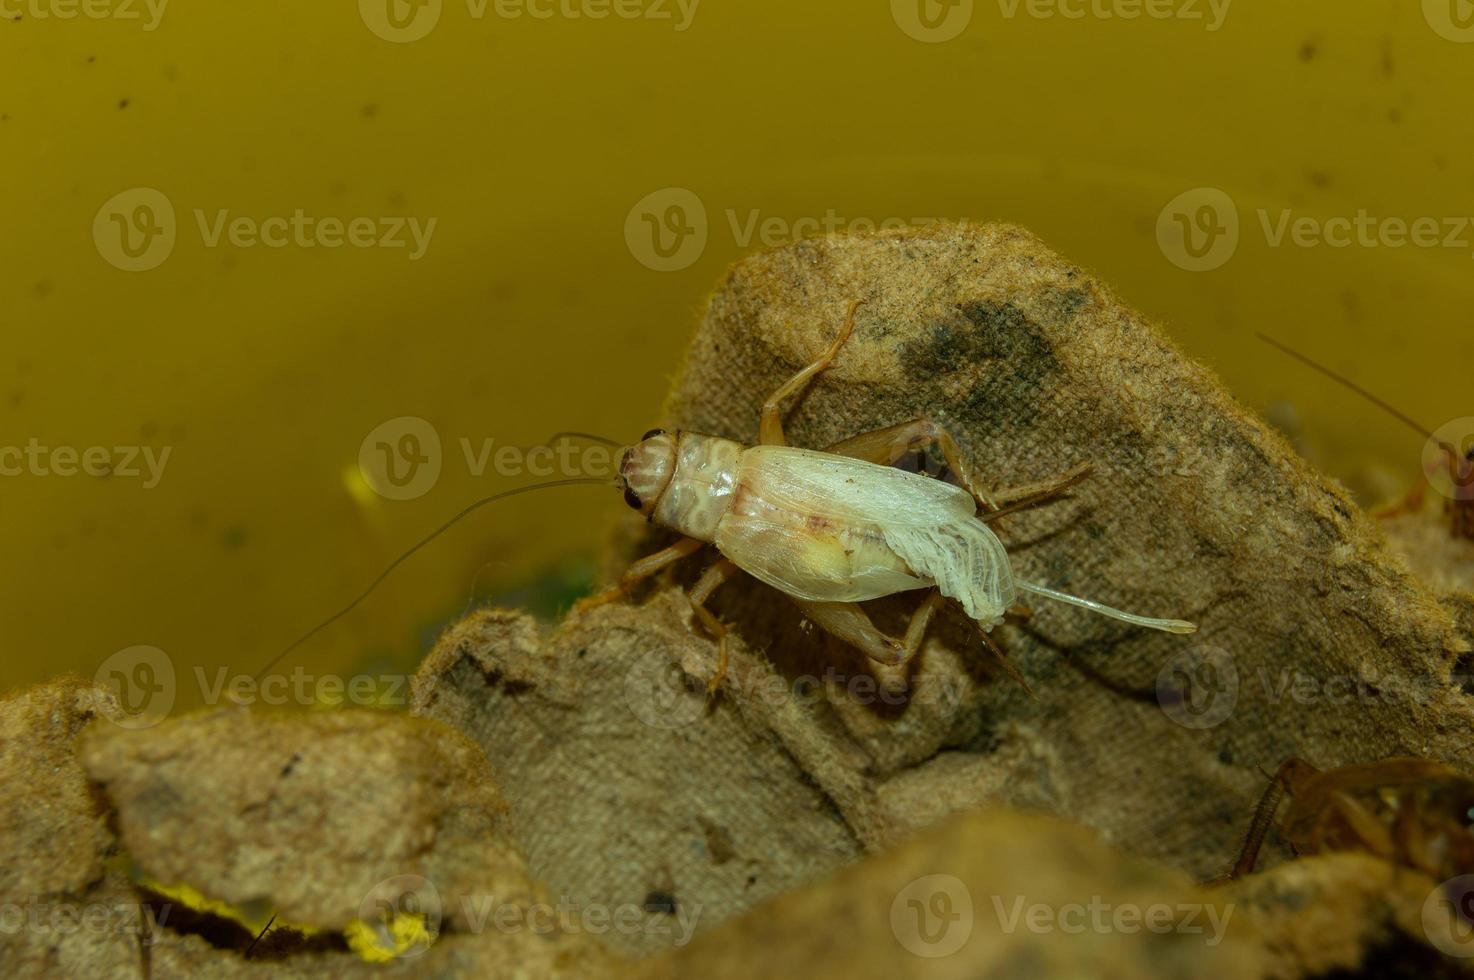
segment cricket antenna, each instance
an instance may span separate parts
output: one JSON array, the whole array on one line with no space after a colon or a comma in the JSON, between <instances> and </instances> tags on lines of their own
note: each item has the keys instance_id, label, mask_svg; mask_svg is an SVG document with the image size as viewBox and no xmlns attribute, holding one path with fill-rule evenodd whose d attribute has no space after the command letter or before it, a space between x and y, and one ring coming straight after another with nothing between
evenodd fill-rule
<instances>
[{"instance_id":1,"label":"cricket antenna","mask_svg":"<svg viewBox=\"0 0 1474 980\"><path fill-rule=\"evenodd\" d=\"M394 559L362 592L341 609L313 627L282 650L257 672L254 678L258 681L286 656L353 610L371 594L398 567L417 552L475 511L491 503L536 491L574 485L588 485L611 486L615 484L608 478L583 477L556 480L511 489L484 497L470 504Z\"/></svg>"},{"instance_id":2,"label":"cricket antenna","mask_svg":"<svg viewBox=\"0 0 1474 980\"><path fill-rule=\"evenodd\" d=\"M1261 332L1256 332L1257 338L1354 392L1394 417L1426 438L1433 438L1432 432L1399 410L1354 382L1303 354L1269 337Z\"/></svg>"},{"instance_id":3,"label":"cricket antenna","mask_svg":"<svg viewBox=\"0 0 1474 980\"><path fill-rule=\"evenodd\" d=\"M1022 590L1086 609L1119 621L1175 634L1186 634L1195 633L1199 627L1188 621L1150 618L1122 611L1091 600L1075 596L1042 586L1018 580L1017 586Z\"/></svg>"}]
</instances>

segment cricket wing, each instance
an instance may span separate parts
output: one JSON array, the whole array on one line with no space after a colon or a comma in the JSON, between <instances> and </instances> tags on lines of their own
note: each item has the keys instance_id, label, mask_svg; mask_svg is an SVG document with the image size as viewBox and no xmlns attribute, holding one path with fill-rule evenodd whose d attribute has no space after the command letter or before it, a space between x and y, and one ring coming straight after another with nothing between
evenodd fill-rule
<instances>
[{"instance_id":1,"label":"cricket wing","mask_svg":"<svg viewBox=\"0 0 1474 980\"><path fill-rule=\"evenodd\" d=\"M931 578L945 595L958 601L970 617L990 629L1016 600L1017 590L1010 560L1001 541L982 521L970 517L953 523L927 527L882 525L881 530L886 544L917 573Z\"/></svg>"},{"instance_id":2,"label":"cricket wing","mask_svg":"<svg viewBox=\"0 0 1474 980\"><path fill-rule=\"evenodd\" d=\"M937 526L975 517L977 504L966 490L933 478L847 457L786 446L752 446L739 456L739 480L762 499L784 510L843 523L901 527Z\"/></svg>"},{"instance_id":3,"label":"cricket wing","mask_svg":"<svg viewBox=\"0 0 1474 980\"><path fill-rule=\"evenodd\" d=\"M759 580L795 598L822 602L857 602L929 586L931 581L911 575L877 536L838 528L820 532L801 526L775 523L739 514L728 514L720 521L713 541L725 557Z\"/></svg>"}]
</instances>

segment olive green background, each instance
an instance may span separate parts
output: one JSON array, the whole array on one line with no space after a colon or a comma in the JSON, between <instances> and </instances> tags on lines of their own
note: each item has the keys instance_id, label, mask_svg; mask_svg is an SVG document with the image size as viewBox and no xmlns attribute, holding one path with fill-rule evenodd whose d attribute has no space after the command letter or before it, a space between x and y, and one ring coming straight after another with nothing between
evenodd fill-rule
<instances>
[{"instance_id":1,"label":"olive green background","mask_svg":"<svg viewBox=\"0 0 1474 980\"><path fill-rule=\"evenodd\" d=\"M395 555L471 500L536 478L469 470L459 440L527 447L564 428L631 440L653 422L708 289L744 252L824 229L943 217L1019 221L1113 285L1254 407L1290 419L1329 472L1374 492L1417 478L1422 439L1253 338L1263 330L1359 378L1431 427L1468 414L1472 230L1457 247L1272 243L1284 210L1299 218L1459 219L1474 213L1467 97L1474 70L1474 11L1465 0L1235 2L1217 12L1204 0L1152 5L1183 16L1126 18L1134 0L1039 2L704 0L685 14L672 0L476 2L169 3L156 21L140 0L88 17L66 0L2 0L0 20L0 169L5 181L0 257L0 446L147 446L171 454L157 487L132 477L22 473L0 477L0 689L70 670L90 675L119 650L145 644L165 650L179 676L179 705L201 701L194 669L252 671L362 588ZM313 673L410 669L440 628L477 594L553 608L589 578L588 558L622 504L613 492L577 486L494 503L409 560L370 600L284 661ZM436 221L427 248L270 246L207 237L221 212L256 223L300 212L313 218ZM382 422L424 418L442 440L440 477L407 501L376 494L359 468L360 447Z\"/></svg>"}]
</instances>

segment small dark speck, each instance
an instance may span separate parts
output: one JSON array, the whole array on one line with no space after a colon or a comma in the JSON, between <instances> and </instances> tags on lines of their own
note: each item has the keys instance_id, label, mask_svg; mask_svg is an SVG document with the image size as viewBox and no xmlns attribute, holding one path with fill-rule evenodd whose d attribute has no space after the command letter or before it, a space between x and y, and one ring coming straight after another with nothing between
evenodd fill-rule
<instances>
[{"instance_id":1,"label":"small dark speck","mask_svg":"<svg viewBox=\"0 0 1474 980\"><path fill-rule=\"evenodd\" d=\"M51 294L53 286L50 280L43 278L35 283L33 288L35 296L40 299L44 299Z\"/></svg>"},{"instance_id":2,"label":"small dark speck","mask_svg":"<svg viewBox=\"0 0 1474 980\"><path fill-rule=\"evenodd\" d=\"M10 115L7 113L0 113L0 123L6 122L10 119Z\"/></svg>"},{"instance_id":3,"label":"small dark speck","mask_svg":"<svg viewBox=\"0 0 1474 980\"><path fill-rule=\"evenodd\" d=\"M582 659L586 657L587 653L587 648L584 648L577 651L576 656L578 659Z\"/></svg>"},{"instance_id":4,"label":"small dark speck","mask_svg":"<svg viewBox=\"0 0 1474 980\"><path fill-rule=\"evenodd\" d=\"M239 525L233 525L224 532L221 539L222 547L228 550L235 550L241 548L247 540L247 531Z\"/></svg>"},{"instance_id":5,"label":"small dark speck","mask_svg":"<svg viewBox=\"0 0 1474 980\"><path fill-rule=\"evenodd\" d=\"M677 900L675 896L663 890L652 890L646 894L643 908L648 912L658 912L670 915L675 915L677 906Z\"/></svg>"},{"instance_id":6,"label":"small dark speck","mask_svg":"<svg viewBox=\"0 0 1474 980\"><path fill-rule=\"evenodd\" d=\"M1234 761L1234 756L1231 747L1226 744L1219 748L1218 756L1219 762L1225 765L1233 765Z\"/></svg>"},{"instance_id":7,"label":"small dark speck","mask_svg":"<svg viewBox=\"0 0 1474 980\"><path fill-rule=\"evenodd\" d=\"M95 55L89 55L86 60L87 65L94 64L97 60Z\"/></svg>"},{"instance_id":8,"label":"small dark speck","mask_svg":"<svg viewBox=\"0 0 1474 980\"><path fill-rule=\"evenodd\" d=\"M9 399L9 406L12 408L19 408L23 403L25 398L25 394L23 390L17 389L10 394Z\"/></svg>"},{"instance_id":9,"label":"small dark speck","mask_svg":"<svg viewBox=\"0 0 1474 980\"><path fill-rule=\"evenodd\" d=\"M1391 107L1388 112L1388 118L1390 122L1396 124L1401 122L1403 117L1400 109L1396 107Z\"/></svg>"},{"instance_id":10,"label":"small dark speck","mask_svg":"<svg viewBox=\"0 0 1474 980\"><path fill-rule=\"evenodd\" d=\"M362 110L362 116L367 119L371 119L377 116L378 112L378 108L377 104L371 103L364 106Z\"/></svg>"},{"instance_id":11,"label":"small dark speck","mask_svg":"<svg viewBox=\"0 0 1474 980\"><path fill-rule=\"evenodd\" d=\"M755 884L758 878L754 875L749 875L746 880L746 883L749 887Z\"/></svg>"},{"instance_id":12,"label":"small dark speck","mask_svg":"<svg viewBox=\"0 0 1474 980\"><path fill-rule=\"evenodd\" d=\"M1312 171L1307 174L1308 181L1314 186L1321 189L1327 188L1331 185L1332 181L1331 175L1324 171Z\"/></svg>"},{"instance_id":13,"label":"small dark speck","mask_svg":"<svg viewBox=\"0 0 1474 980\"><path fill-rule=\"evenodd\" d=\"M118 108L121 110L125 110L130 104L130 99L126 98L121 98L118 103Z\"/></svg>"},{"instance_id":14,"label":"small dark speck","mask_svg":"<svg viewBox=\"0 0 1474 980\"><path fill-rule=\"evenodd\" d=\"M1318 46L1316 41L1312 39L1307 39L1302 45L1299 51L1300 60L1307 62L1311 61L1318 55Z\"/></svg>"}]
</instances>

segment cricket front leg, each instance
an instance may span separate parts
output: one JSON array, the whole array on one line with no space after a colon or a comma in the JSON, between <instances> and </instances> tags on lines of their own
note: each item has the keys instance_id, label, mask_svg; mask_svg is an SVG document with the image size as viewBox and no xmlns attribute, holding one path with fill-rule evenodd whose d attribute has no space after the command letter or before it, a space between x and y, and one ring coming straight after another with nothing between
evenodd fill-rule
<instances>
[{"instance_id":1,"label":"cricket front leg","mask_svg":"<svg viewBox=\"0 0 1474 980\"><path fill-rule=\"evenodd\" d=\"M819 358L797 373L771 395L761 409L759 439L763 445L786 445L782 421L782 402L802 390L814 376L828 368L852 333L855 325L855 314L862 302L857 300L851 303L844 325L831 345Z\"/></svg>"},{"instance_id":2,"label":"cricket front leg","mask_svg":"<svg viewBox=\"0 0 1474 980\"><path fill-rule=\"evenodd\" d=\"M639 583L681 560L694 554L707 543L694 538L684 537L672 545L632 563L625 571L617 584L599 593L579 600L574 606L575 611L583 612L623 599Z\"/></svg>"},{"instance_id":3,"label":"cricket front leg","mask_svg":"<svg viewBox=\"0 0 1474 980\"><path fill-rule=\"evenodd\" d=\"M718 619L705 605L710 596L722 585L739 573L740 569L731 560L723 559L707 569L688 595L693 613L707 633L716 639L718 644L718 660L716 669L707 686L707 697L713 696L720 687L726 675L729 655L728 646L729 628Z\"/></svg>"}]
</instances>

